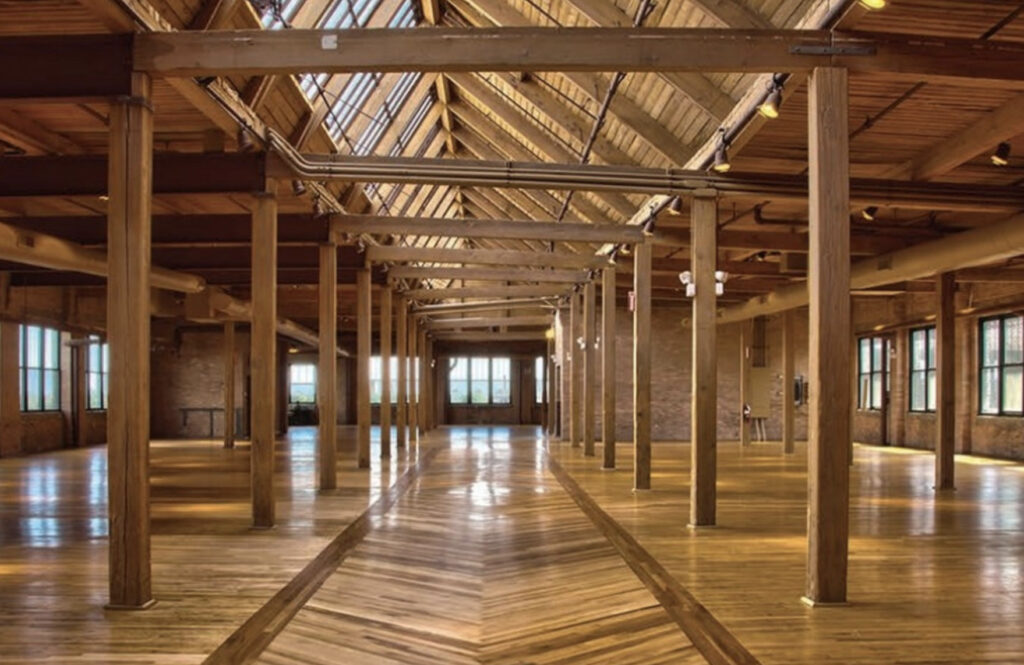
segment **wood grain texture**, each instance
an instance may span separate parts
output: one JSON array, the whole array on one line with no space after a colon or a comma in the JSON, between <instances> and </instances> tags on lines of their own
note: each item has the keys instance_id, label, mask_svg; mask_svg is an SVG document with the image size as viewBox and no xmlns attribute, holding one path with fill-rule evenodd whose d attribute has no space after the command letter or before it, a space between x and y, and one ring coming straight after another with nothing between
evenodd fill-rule
<instances>
[{"instance_id":1,"label":"wood grain texture","mask_svg":"<svg viewBox=\"0 0 1024 665\"><path fill-rule=\"evenodd\" d=\"M783 453L792 454L795 450L795 374L796 332L795 311L788 310L783 314L782 347L782 433Z\"/></svg>"},{"instance_id":2,"label":"wood grain texture","mask_svg":"<svg viewBox=\"0 0 1024 665\"><path fill-rule=\"evenodd\" d=\"M132 78L133 98L111 105L108 175L108 234L107 335L110 351L108 414L109 466L109 606L119 608L143 608L152 603L151 580L149 503L150 364L150 298L153 124L151 102L153 85L147 75L135 74Z\"/></svg>"},{"instance_id":3,"label":"wood grain texture","mask_svg":"<svg viewBox=\"0 0 1024 665\"><path fill-rule=\"evenodd\" d=\"M936 440L935 444L936 460L935 489L948 490L955 488L955 467L954 463L956 415L956 356L955 283L954 274L946 272L936 276L937 317L936 322Z\"/></svg>"},{"instance_id":4,"label":"wood grain texture","mask_svg":"<svg viewBox=\"0 0 1024 665\"><path fill-rule=\"evenodd\" d=\"M318 449L319 488L324 491L337 488L336 450L338 405L337 384L337 265L337 246L333 243L324 243L319 248L319 257L318 318L319 322L317 392L319 426Z\"/></svg>"},{"instance_id":5,"label":"wood grain texture","mask_svg":"<svg viewBox=\"0 0 1024 665\"><path fill-rule=\"evenodd\" d=\"M633 329L633 385L634 489L651 489L651 353L650 349L651 335L650 329L651 315L651 270L652 248L651 243L643 243L636 246L634 252L634 306Z\"/></svg>"},{"instance_id":6,"label":"wood grain texture","mask_svg":"<svg viewBox=\"0 0 1024 665\"><path fill-rule=\"evenodd\" d=\"M357 424L358 464L359 468L369 468L370 464L371 415L370 392L370 367L372 314L371 291L371 276L369 267L357 270L357 378L356 382L357 400Z\"/></svg>"},{"instance_id":7,"label":"wood grain texture","mask_svg":"<svg viewBox=\"0 0 1024 665\"><path fill-rule=\"evenodd\" d=\"M390 367L393 331L392 326L392 292L390 288L386 287L380 290L380 343L381 381L382 379L380 410L380 445L381 457L385 458L391 456L391 435L392 431L391 422L392 411L391 404L391 374Z\"/></svg>"},{"instance_id":8,"label":"wood grain texture","mask_svg":"<svg viewBox=\"0 0 1024 665\"><path fill-rule=\"evenodd\" d=\"M691 251L691 270L696 289L692 304L691 343L691 451L690 506L689 525L694 526L713 526L716 522L717 484L717 326L716 318L717 300L715 289L715 271L717 267L717 200L713 197L695 197L691 203L691 233L693 240Z\"/></svg>"},{"instance_id":9,"label":"wood grain texture","mask_svg":"<svg viewBox=\"0 0 1024 665\"><path fill-rule=\"evenodd\" d=\"M397 367L396 375L397 389L395 414L396 426L396 447L400 449L405 447L408 439L407 422L407 401L408 397L407 378L408 355L407 357L408 339L407 331L408 325L408 303L403 297L396 297L396 345Z\"/></svg>"},{"instance_id":10,"label":"wood grain texture","mask_svg":"<svg viewBox=\"0 0 1024 665\"><path fill-rule=\"evenodd\" d=\"M737 415L739 423L740 441L742 446L749 446L751 442L751 424L744 414L744 406L750 402L750 379L752 360L753 319L748 319L740 322L739 349L739 402L737 406Z\"/></svg>"},{"instance_id":11,"label":"wood grain texture","mask_svg":"<svg viewBox=\"0 0 1024 665\"><path fill-rule=\"evenodd\" d=\"M252 412L251 437L252 441L251 476L253 515L253 526L267 529L275 524L274 481L275 415L278 411L277 368L277 216L276 183L268 181L266 191L254 196L252 243L252 267L251 378Z\"/></svg>"},{"instance_id":12,"label":"wood grain texture","mask_svg":"<svg viewBox=\"0 0 1024 665\"><path fill-rule=\"evenodd\" d=\"M577 341L582 334L582 300L580 294L574 293L570 298L569 323L567 341L568 345L569 395L568 405L569 413L569 438L572 446L580 446L582 441L583 380L582 373L582 354Z\"/></svg>"},{"instance_id":13,"label":"wood grain texture","mask_svg":"<svg viewBox=\"0 0 1024 665\"><path fill-rule=\"evenodd\" d=\"M606 268L602 275L602 317L601 340L602 362L602 417L603 469L615 469L615 447L617 389L616 366L616 273L614 268Z\"/></svg>"},{"instance_id":14,"label":"wood grain texture","mask_svg":"<svg viewBox=\"0 0 1024 665\"><path fill-rule=\"evenodd\" d=\"M582 435L584 452L587 456L595 455L596 399L596 380L597 376L596 367L597 357L596 348L596 285L592 279L583 286L583 335L585 347L582 354L583 366L583 407L582 411L583 431Z\"/></svg>"},{"instance_id":15,"label":"wood grain texture","mask_svg":"<svg viewBox=\"0 0 1024 665\"><path fill-rule=\"evenodd\" d=\"M237 352L236 347L236 329L235 322L231 321L224 324L224 346L223 353L224 387L224 431L223 435L224 447L229 449L235 446L235 417L236 401L235 397L236 359Z\"/></svg>"},{"instance_id":16,"label":"wood grain texture","mask_svg":"<svg viewBox=\"0 0 1024 665\"><path fill-rule=\"evenodd\" d=\"M418 441L418 404L417 379L419 366L418 361L418 319L410 316L408 320L408 433L410 446Z\"/></svg>"},{"instance_id":17,"label":"wood grain texture","mask_svg":"<svg viewBox=\"0 0 1024 665\"><path fill-rule=\"evenodd\" d=\"M846 600L848 556L848 536L851 375L850 355L849 184L849 155L846 69L823 68L814 70L809 83L809 225L810 245L808 278L809 304L809 395L808 552L806 598L815 603L840 603Z\"/></svg>"}]
</instances>

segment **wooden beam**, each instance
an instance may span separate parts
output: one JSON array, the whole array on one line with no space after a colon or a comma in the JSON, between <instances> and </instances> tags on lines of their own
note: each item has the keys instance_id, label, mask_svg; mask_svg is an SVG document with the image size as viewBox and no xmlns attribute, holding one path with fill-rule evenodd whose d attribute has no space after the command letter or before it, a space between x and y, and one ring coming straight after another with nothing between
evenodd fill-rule
<instances>
[{"instance_id":1,"label":"wooden beam","mask_svg":"<svg viewBox=\"0 0 1024 665\"><path fill-rule=\"evenodd\" d=\"M225 25L239 6L240 0L206 0L189 23L189 30L200 30L216 29Z\"/></svg>"},{"instance_id":2,"label":"wooden beam","mask_svg":"<svg viewBox=\"0 0 1024 665\"><path fill-rule=\"evenodd\" d=\"M380 292L380 338L379 342L382 386L380 408L380 434L381 458L388 458L391 454L391 418L392 412L390 383L391 379L390 364L393 333L392 324L393 311L391 287L385 287Z\"/></svg>"},{"instance_id":3,"label":"wooden beam","mask_svg":"<svg viewBox=\"0 0 1024 665\"><path fill-rule=\"evenodd\" d=\"M808 250L808 234L801 232L780 232L745 230L740 231L720 230L717 244L719 248L726 250L739 249L764 250L805 254ZM851 235L851 254L869 255L895 251L911 244L906 237L859 233ZM691 229L665 229L657 231L653 240L656 245L675 247L689 247L691 242Z\"/></svg>"},{"instance_id":4,"label":"wooden beam","mask_svg":"<svg viewBox=\"0 0 1024 665\"><path fill-rule=\"evenodd\" d=\"M714 19L724 27L743 29L768 30L773 27L772 23L749 6L742 0L692 0L706 14Z\"/></svg>"},{"instance_id":5,"label":"wooden beam","mask_svg":"<svg viewBox=\"0 0 1024 665\"><path fill-rule=\"evenodd\" d=\"M408 328L408 302L399 295L396 299L396 341L397 369L396 378L397 382L396 411L396 447L400 450L406 446L407 440L407 368L408 358L407 354Z\"/></svg>"},{"instance_id":6,"label":"wooden beam","mask_svg":"<svg viewBox=\"0 0 1024 665\"><path fill-rule=\"evenodd\" d=\"M535 240L566 242L622 243L635 244L643 241L643 235L638 227L632 226L560 222L545 222L526 220L438 219L409 217L405 218L369 215L345 215L337 214L331 216L331 231L336 234L366 234L432 236L462 238L481 238Z\"/></svg>"},{"instance_id":7,"label":"wooden beam","mask_svg":"<svg viewBox=\"0 0 1024 665\"><path fill-rule=\"evenodd\" d=\"M318 399L318 465L320 490L332 490L337 488L337 431L338 409L337 380L337 300L337 246L333 243L324 243L319 248L320 271L319 278L318 299L319 311L317 395Z\"/></svg>"},{"instance_id":8,"label":"wooden beam","mask_svg":"<svg viewBox=\"0 0 1024 665\"><path fill-rule=\"evenodd\" d=\"M750 390L750 379L752 360L753 319L741 321L739 339L739 387L738 422L740 443L741 447L748 447L751 443L750 427L751 423L745 408L751 403Z\"/></svg>"},{"instance_id":9,"label":"wooden beam","mask_svg":"<svg viewBox=\"0 0 1024 665\"><path fill-rule=\"evenodd\" d=\"M7 35L0 44L0 70L5 74L0 79L0 99L29 101L33 100L96 101L131 95L133 83L131 61L132 35L89 35L55 34L40 36Z\"/></svg>"},{"instance_id":10,"label":"wooden beam","mask_svg":"<svg viewBox=\"0 0 1024 665\"><path fill-rule=\"evenodd\" d=\"M596 287L594 281L590 280L583 287L583 337L585 347L582 352L583 368L583 447L585 456L595 456L596 390L595 384L597 375L596 368L597 355L595 351L596 341Z\"/></svg>"},{"instance_id":11,"label":"wooden beam","mask_svg":"<svg viewBox=\"0 0 1024 665\"><path fill-rule=\"evenodd\" d=\"M687 28L438 28L430 29L346 29L342 40L337 30L242 30L227 32L173 32L140 34L135 37L133 63L136 70L172 77L193 77L274 74L384 72L560 71L571 72L718 72L741 73L807 72L816 67L840 66L859 73L886 73L914 80L937 81L963 80L973 84L1017 81L1024 62L1024 48L1014 42L884 33L837 33L821 30L766 30L753 33L747 30ZM853 54L832 54L845 49ZM944 58L933 57L940 49Z\"/></svg>"},{"instance_id":12,"label":"wooden beam","mask_svg":"<svg viewBox=\"0 0 1024 665\"><path fill-rule=\"evenodd\" d=\"M438 332L433 337L438 341L481 342L501 342L524 341L542 341L546 339L544 331L482 332L469 332L454 331L450 332Z\"/></svg>"},{"instance_id":13,"label":"wooden beam","mask_svg":"<svg viewBox=\"0 0 1024 665\"><path fill-rule=\"evenodd\" d=\"M266 153L159 153L153 157L152 176L154 194L215 193L234 193L245 194L260 190L267 175ZM9 197L78 196L108 196L107 183L103 176L107 171L107 155L83 154L8 157L0 162L0 196Z\"/></svg>"},{"instance_id":14,"label":"wooden beam","mask_svg":"<svg viewBox=\"0 0 1024 665\"><path fill-rule=\"evenodd\" d=\"M614 469L616 462L616 404L617 398L616 347L617 343L616 320L616 292L615 283L616 277L615 268L605 268L602 274L602 326L601 339L602 361L602 433L603 455L602 469Z\"/></svg>"},{"instance_id":15,"label":"wooden beam","mask_svg":"<svg viewBox=\"0 0 1024 665\"><path fill-rule=\"evenodd\" d=\"M236 336L235 324L232 320L224 323L224 344L223 353L224 385L224 429L223 434L224 448L229 449L235 448L235 415L236 403L235 396L236 374Z\"/></svg>"},{"instance_id":16,"label":"wooden beam","mask_svg":"<svg viewBox=\"0 0 1024 665\"><path fill-rule=\"evenodd\" d=\"M371 276L369 267L357 271L357 380L356 384L357 398L357 463L359 469L370 469L371 414L370 389L371 328L372 324Z\"/></svg>"},{"instance_id":17,"label":"wooden beam","mask_svg":"<svg viewBox=\"0 0 1024 665\"><path fill-rule=\"evenodd\" d=\"M569 386L569 437L572 448L580 447L582 439L583 380L582 375L582 356L578 342L582 332L582 309L581 294L573 293L570 297L569 322L568 335L569 351L567 359L570 373Z\"/></svg>"},{"instance_id":18,"label":"wooden beam","mask_svg":"<svg viewBox=\"0 0 1024 665\"><path fill-rule=\"evenodd\" d=\"M418 358L419 349L418 344L419 337L418 332L419 323L415 317L409 317L407 334L408 338L408 421L410 446L419 442L418 405L419 394L417 390L419 365Z\"/></svg>"},{"instance_id":19,"label":"wooden beam","mask_svg":"<svg viewBox=\"0 0 1024 665\"><path fill-rule=\"evenodd\" d=\"M633 329L633 424L634 446L634 489L643 490L651 488L651 343L650 325L651 321L651 268L652 246L646 243L637 246L634 251L634 306Z\"/></svg>"},{"instance_id":20,"label":"wooden beam","mask_svg":"<svg viewBox=\"0 0 1024 665\"><path fill-rule=\"evenodd\" d=\"M268 180L265 190L256 194L252 214L252 261L251 378L252 419L251 430L251 477L253 524L255 528L271 528L275 522L274 474L277 398L276 388L277 358L277 216L276 183Z\"/></svg>"},{"instance_id":21,"label":"wooden beam","mask_svg":"<svg viewBox=\"0 0 1024 665\"><path fill-rule=\"evenodd\" d=\"M465 298L490 298L507 297L514 298L537 297L560 297L566 295L572 287L557 284L553 285L535 285L495 287L473 287L428 289L424 288L407 290L404 294L409 300L424 301L447 300Z\"/></svg>"},{"instance_id":22,"label":"wooden beam","mask_svg":"<svg viewBox=\"0 0 1024 665\"><path fill-rule=\"evenodd\" d=\"M428 305L419 305L412 310L413 317L431 316L439 314L491 311L504 311L520 309L542 309L546 307L551 299L531 298L532 299L483 301L472 303L447 303Z\"/></svg>"},{"instance_id":23,"label":"wooden beam","mask_svg":"<svg viewBox=\"0 0 1024 665\"><path fill-rule=\"evenodd\" d=\"M936 322L936 432L935 455L935 490L951 490L955 488L956 387L955 294L955 283L953 274L947 272L936 276L937 315Z\"/></svg>"},{"instance_id":24,"label":"wooden beam","mask_svg":"<svg viewBox=\"0 0 1024 665\"><path fill-rule=\"evenodd\" d=\"M417 404L417 428L420 433L424 433L429 430L428 412L430 375L428 361L428 348L427 331L422 325L418 325L417 356L418 371L420 388Z\"/></svg>"},{"instance_id":25,"label":"wooden beam","mask_svg":"<svg viewBox=\"0 0 1024 665\"><path fill-rule=\"evenodd\" d=\"M372 246L366 249L367 260L373 263L392 262L409 262L455 264L470 264L529 267L547 267L577 269L597 269L606 267L610 261L605 257L559 254L549 254L525 251L497 250L437 249L383 246Z\"/></svg>"},{"instance_id":26,"label":"wooden beam","mask_svg":"<svg viewBox=\"0 0 1024 665\"><path fill-rule=\"evenodd\" d=\"M548 342L544 366L545 370L545 398L546 408L545 415L546 433L550 436L555 436L557 431L557 397L555 357L556 353L554 329L553 327L544 332Z\"/></svg>"},{"instance_id":27,"label":"wooden beam","mask_svg":"<svg viewBox=\"0 0 1024 665\"><path fill-rule=\"evenodd\" d=\"M142 610L154 604L151 587L149 477L150 395L150 267L153 125L152 84L148 75L131 76L131 94L110 105L108 234L107 334L110 356L107 419L109 507L109 608Z\"/></svg>"},{"instance_id":28,"label":"wooden beam","mask_svg":"<svg viewBox=\"0 0 1024 665\"><path fill-rule=\"evenodd\" d=\"M397 279L427 280L434 279L458 281L462 280L483 281L552 283L571 284L584 282L588 276L587 271L577 270L547 270L491 267L473 268L460 267L426 268L398 265L388 269L388 276Z\"/></svg>"},{"instance_id":29,"label":"wooden beam","mask_svg":"<svg viewBox=\"0 0 1024 665\"><path fill-rule=\"evenodd\" d=\"M848 545L850 404L851 400L849 342L850 338L849 189L848 93L847 70L840 68L816 68L809 79L809 122L810 246L808 282L810 297L808 464L808 555L805 599L812 604L833 604L846 602Z\"/></svg>"},{"instance_id":30,"label":"wooden beam","mask_svg":"<svg viewBox=\"0 0 1024 665\"><path fill-rule=\"evenodd\" d=\"M691 470L689 523L692 528L716 525L717 481L717 338L715 277L717 254L715 243L718 222L717 199L711 195L694 197L691 209L693 243L691 249L692 278L696 289L692 304L691 381Z\"/></svg>"},{"instance_id":31,"label":"wooden beam","mask_svg":"<svg viewBox=\"0 0 1024 665\"><path fill-rule=\"evenodd\" d=\"M439 330L456 328L460 329L469 328L512 327L526 327L550 326L552 322L551 316L522 316L461 318L441 319L432 319L426 323L427 330Z\"/></svg>"},{"instance_id":32,"label":"wooden beam","mask_svg":"<svg viewBox=\"0 0 1024 665\"><path fill-rule=\"evenodd\" d=\"M782 370L782 433L783 453L788 454L795 453L795 366L796 336L795 311L790 310L783 313L782 318L783 327L782 336Z\"/></svg>"}]
</instances>

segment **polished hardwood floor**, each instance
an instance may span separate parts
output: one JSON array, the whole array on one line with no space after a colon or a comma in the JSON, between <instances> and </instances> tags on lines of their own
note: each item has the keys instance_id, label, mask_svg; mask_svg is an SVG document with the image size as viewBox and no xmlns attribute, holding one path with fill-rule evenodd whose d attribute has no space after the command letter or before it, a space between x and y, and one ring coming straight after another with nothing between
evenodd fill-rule
<instances>
[{"instance_id":1,"label":"polished hardwood floor","mask_svg":"<svg viewBox=\"0 0 1024 665\"><path fill-rule=\"evenodd\" d=\"M719 527L688 530L688 445L655 444L653 491L631 492L630 447L620 443L620 468L609 472L565 443L548 442L533 428L444 428L368 472L354 470L353 431L341 432L339 491L314 492L315 430L294 428L277 453L278 527L269 531L249 530L247 449L224 450L215 442L155 442L152 455L154 591L159 603L146 612L104 612L106 589L105 450L90 448L0 461L0 663L325 663L913 663L1024 663L1024 532L1024 465L958 457L958 492L935 495L930 453L857 446L852 485L850 603L847 607L810 609L802 605L806 487L804 449L787 458L776 443L719 446ZM232 646L241 638L258 646L241 652Z\"/></svg>"}]
</instances>

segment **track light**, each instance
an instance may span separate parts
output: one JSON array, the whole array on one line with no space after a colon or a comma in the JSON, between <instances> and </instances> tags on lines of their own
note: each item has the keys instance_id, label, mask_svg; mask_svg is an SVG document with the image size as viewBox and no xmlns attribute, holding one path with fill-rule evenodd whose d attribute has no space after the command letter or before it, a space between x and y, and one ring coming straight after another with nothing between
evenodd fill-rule
<instances>
[{"instance_id":1,"label":"track light","mask_svg":"<svg viewBox=\"0 0 1024 665\"><path fill-rule=\"evenodd\" d=\"M1005 142L1001 142L997 147L995 152L991 156L991 161L994 165L1002 167L1008 165L1011 149L1010 143Z\"/></svg>"},{"instance_id":2,"label":"track light","mask_svg":"<svg viewBox=\"0 0 1024 665\"><path fill-rule=\"evenodd\" d=\"M307 192L306 187L302 180L298 179L294 179L292 182L292 188L293 194L297 197L301 196Z\"/></svg>"},{"instance_id":3,"label":"track light","mask_svg":"<svg viewBox=\"0 0 1024 665\"><path fill-rule=\"evenodd\" d=\"M683 205L680 197L673 198L668 206L668 210L670 214L678 215L682 214Z\"/></svg>"},{"instance_id":4,"label":"track light","mask_svg":"<svg viewBox=\"0 0 1024 665\"><path fill-rule=\"evenodd\" d=\"M878 206L870 206L862 210L861 215L865 220L870 221L875 221L878 210Z\"/></svg>"},{"instance_id":5,"label":"track light","mask_svg":"<svg viewBox=\"0 0 1024 665\"><path fill-rule=\"evenodd\" d=\"M731 164L728 155L728 147L724 128L719 128L719 141L714 153L714 160L712 166L712 170L718 173L727 173L731 168Z\"/></svg>"},{"instance_id":6,"label":"track light","mask_svg":"<svg viewBox=\"0 0 1024 665\"><path fill-rule=\"evenodd\" d=\"M867 9L872 10L877 10L885 8L887 4L887 0L859 0L859 4Z\"/></svg>"},{"instance_id":7,"label":"track light","mask_svg":"<svg viewBox=\"0 0 1024 665\"><path fill-rule=\"evenodd\" d=\"M326 212L323 204L319 195L314 195L313 202L313 211L315 217L323 217Z\"/></svg>"},{"instance_id":8,"label":"track light","mask_svg":"<svg viewBox=\"0 0 1024 665\"><path fill-rule=\"evenodd\" d=\"M770 119L778 119L782 103L782 94L783 84L780 77L777 75L773 77L769 93L763 102L758 107L758 112L764 117Z\"/></svg>"},{"instance_id":9,"label":"track light","mask_svg":"<svg viewBox=\"0 0 1024 665\"><path fill-rule=\"evenodd\" d=\"M655 225L655 217L652 216L647 219L642 228L642 232L644 236L650 237L654 235Z\"/></svg>"},{"instance_id":10,"label":"track light","mask_svg":"<svg viewBox=\"0 0 1024 665\"><path fill-rule=\"evenodd\" d=\"M245 127L240 127L236 136L238 151L244 153L252 151L255 147L251 137Z\"/></svg>"},{"instance_id":11,"label":"track light","mask_svg":"<svg viewBox=\"0 0 1024 665\"><path fill-rule=\"evenodd\" d=\"M684 271L679 274L679 279L685 290L685 296L691 298L695 296L695 285L692 280L692 275L690 271Z\"/></svg>"}]
</instances>

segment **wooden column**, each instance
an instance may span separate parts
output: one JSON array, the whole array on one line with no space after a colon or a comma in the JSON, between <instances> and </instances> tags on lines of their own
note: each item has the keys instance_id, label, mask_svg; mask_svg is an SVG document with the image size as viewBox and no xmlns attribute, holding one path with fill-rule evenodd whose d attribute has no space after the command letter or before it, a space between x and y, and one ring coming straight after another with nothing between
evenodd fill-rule
<instances>
[{"instance_id":1,"label":"wooden column","mask_svg":"<svg viewBox=\"0 0 1024 665\"><path fill-rule=\"evenodd\" d=\"M633 419L634 439L634 489L651 489L651 365L650 341L651 299L651 277L652 243L641 243L635 247L633 346L633 397L634 415Z\"/></svg>"},{"instance_id":2,"label":"wooden column","mask_svg":"<svg viewBox=\"0 0 1024 665\"><path fill-rule=\"evenodd\" d=\"M277 217L276 184L268 180L266 191L256 194L252 218L252 279L251 366L252 385L251 474L253 525L259 528L268 528L274 525L275 515L273 476L274 466L275 418L278 408L279 356L276 336L277 318Z\"/></svg>"},{"instance_id":3,"label":"wooden column","mask_svg":"<svg viewBox=\"0 0 1024 665\"><path fill-rule=\"evenodd\" d=\"M604 269L602 276L602 331L601 335L602 363L602 421L603 469L614 469L616 462L615 440L616 432L616 275L614 267Z\"/></svg>"},{"instance_id":4,"label":"wooden column","mask_svg":"<svg viewBox=\"0 0 1024 665\"><path fill-rule=\"evenodd\" d=\"M338 278L337 271L337 244L324 242L319 249L319 322L318 391L318 456L319 488L324 491L337 488L337 423L338 413L337 390L337 291Z\"/></svg>"},{"instance_id":5,"label":"wooden column","mask_svg":"<svg viewBox=\"0 0 1024 665\"><path fill-rule=\"evenodd\" d=\"M849 191L848 103L847 71L841 68L815 68L809 81L809 253L808 290L810 298L809 330L808 517L808 556L805 600L811 603L841 603L846 601L848 550L850 401L850 362Z\"/></svg>"},{"instance_id":6,"label":"wooden column","mask_svg":"<svg viewBox=\"0 0 1024 665\"><path fill-rule=\"evenodd\" d=\"M19 359L19 325L12 321L0 321L0 456L17 455L21 453L22 428L20 405Z\"/></svg>"},{"instance_id":7,"label":"wooden column","mask_svg":"<svg viewBox=\"0 0 1024 665\"><path fill-rule=\"evenodd\" d=\"M382 458L391 457L391 418L392 412L391 397L391 377L390 366L392 339L392 293L390 287L386 286L380 291L380 349L382 385L380 411L380 445Z\"/></svg>"},{"instance_id":8,"label":"wooden column","mask_svg":"<svg viewBox=\"0 0 1024 665\"><path fill-rule=\"evenodd\" d=\"M418 352L417 361L419 369L420 384L419 395L417 403L417 425L419 433L424 433L428 430L427 410L428 412L429 394L428 388L429 380L429 375L427 363L427 346L426 327L421 325L418 328L417 348Z\"/></svg>"},{"instance_id":9,"label":"wooden column","mask_svg":"<svg viewBox=\"0 0 1024 665\"><path fill-rule=\"evenodd\" d=\"M558 423L559 439L565 441L571 437L571 411L572 407L571 382L571 336L572 332L571 307L571 296L569 300L570 307L564 307L560 309L558 316L561 326L561 333L558 346L559 362L559 370L558 374L559 386L560 407Z\"/></svg>"},{"instance_id":10,"label":"wooden column","mask_svg":"<svg viewBox=\"0 0 1024 665\"><path fill-rule=\"evenodd\" d=\"M788 454L795 453L795 340L796 326L795 322L796 310L788 310L782 314L782 344L783 350L782 367L783 371L782 408L782 435L783 453Z\"/></svg>"},{"instance_id":11,"label":"wooden column","mask_svg":"<svg viewBox=\"0 0 1024 665\"><path fill-rule=\"evenodd\" d=\"M149 494L150 364L150 296L153 121L151 103L152 82L147 74L132 74L132 97L116 99L111 105L108 169L108 223L107 338L110 351L108 409L107 413L109 524L109 607L135 609L149 607L153 602L151 587Z\"/></svg>"},{"instance_id":12,"label":"wooden column","mask_svg":"<svg viewBox=\"0 0 1024 665\"><path fill-rule=\"evenodd\" d=\"M940 490L950 490L954 488L955 474L954 456L955 452L956 379L955 364L956 353L955 334L956 325L955 314L955 275L951 273L944 273L936 276L936 289L938 310L936 326L936 400L935 489Z\"/></svg>"},{"instance_id":13,"label":"wooden column","mask_svg":"<svg viewBox=\"0 0 1024 665\"><path fill-rule=\"evenodd\" d=\"M740 355L739 366L739 438L742 448L751 445L750 428L751 422L744 415L744 406L750 402L750 378L752 362L753 320L745 320L740 323L739 351Z\"/></svg>"},{"instance_id":14,"label":"wooden column","mask_svg":"<svg viewBox=\"0 0 1024 665\"><path fill-rule=\"evenodd\" d=\"M691 271L695 287L692 305L692 326L691 453L690 527L711 526L716 523L717 427L717 354L716 288L715 272L717 265L717 200L714 196L698 195L693 198L691 209Z\"/></svg>"},{"instance_id":15,"label":"wooden column","mask_svg":"<svg viewBox=\"0 0 1024 665\"><path fill-rule=\"evenodd\" d=\"M572 447L579 447L583 436L582 427L582 405L583 401L582 386L582 355L578 341L582 334L582 306L580 293L573 293L570 298L570 309L568 338L569 384L569 436Z\"/></svg>"},{"instance_id":16,"label":"wooden column","mask_svg":"<svg viewBox=\"0 0 1024 665\"><path fill-rule=\"evenodd\" d=\"M396 313L397 370L396 423L396 447L401 448L405 447L407 440L407 372L407 345L408 307L404 298L398 298Z\"/></svg>"},{"instance_id":17,"label":"wooden column","mask_svg":"<svg viewBox=\"0 0 1024 665\"><path fill-rule=\"evenodd\" d=\"M223 350L224 390L224 447L230 449L234 447L236 436L235 427L236 389L236 327L233 321L224 322L224 346Z\"/></svg>"},{"instance_id":18,"label":"wooden column","mask_svg":"<svg viewBox=\"0 0 1024 665\"><path fill-rule=\"evenodd\" d=\"M545 431L550 436L554 436L556 429L556 414L557 410L555 397L556 393L555 376L555 367L554 360L556 353L556 349L554 337L549 330L549 337L547 341L547 352L544 365L545 373L543 379L545 382L545 402L546 406L545 417Z\"/></svg>"},{"instance_id":19,"label":"wooden column","mask_svg":"<svg viewBox=\"0 0 1024 665\"><path fill-rule=\"evenodd\" d=\"M409 316L408 339L408 358L409 362L408 373L408 413L409 443L418 442L418 408L417 404L418 398L416 387L416 374L418 370L417 344L418 336L418 323L415 317Z\"/></svg>"},{"instance_id":20,"label":"wooden column","mask_svg":"<svg viewBox=\"0 0 1024 665\"><path fill-rule=\"evenodd\" d=\"M369 266L357 270L357 463L359 469L368 469L370 465L370 448L372 417L370 398L370 382L371 335L372 329L371 272Z\"/></svg>"},{"instance_id":21,"label":"wooden column","mask_svg":"<svg viewBox=\"0 0 1024 665\"><path fill-rule=\"evenodd\" d=\"M583 444L585 456L595 456L596 394L596 366L597 356L595 351L596 341L596 286L594 280L589 280L584 287L583 298L583 334L585 346L583 353Z\"/></svg>"}]
</instances>

